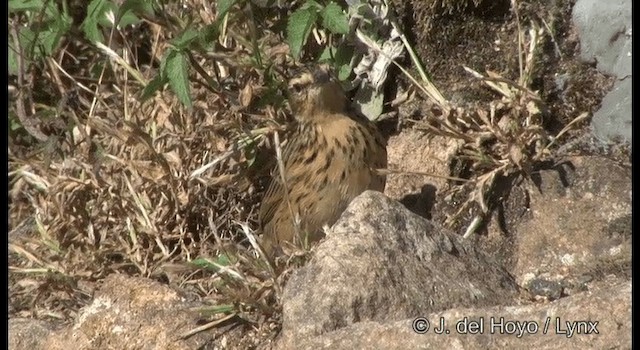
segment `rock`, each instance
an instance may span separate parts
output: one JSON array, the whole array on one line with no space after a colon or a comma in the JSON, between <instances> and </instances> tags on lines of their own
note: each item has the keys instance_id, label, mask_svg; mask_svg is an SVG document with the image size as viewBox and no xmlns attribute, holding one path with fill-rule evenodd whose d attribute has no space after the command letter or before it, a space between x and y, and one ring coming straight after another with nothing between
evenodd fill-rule
<instances>
[{"instance_id":1,"label":"rock","mask_svg":"<svg viewBox=\"0 0 640 350\"><path fill-rule=\"evenodd\" d=\"M614 83L613 89L604 97L600 108L594 114L592 120L593 134L601 140L622 141L626 141L630 143L632 140L632 112L631 108L632 84L631 78Z\"/></svg>"},{"instance_id":2,"label":"rock","mask_svg":"<svg viewBox=\"0 0 640 350\"><path fill-rule=\"evenodd\" d=\"M113 274L107 277L90 305L82 309L74 325L48 334L46 326L39 326L33 329L37 334L25 337L17 320L13 320L10 339L16 343L15 349L197 349L210 340L212 334L198 333L184 340L178 339L181 334L195 328L197 315L187 309L187 305L177 293L169 287L145 278L136 278Z\"/></svg>"},{"instance_id":3,"label":"rock","mask_svg":"<svg viewBox=\"0 0 640 350\"><path fill-rule=\"evenodd\" d=\"M479 240L465 240L411 213L398 204L375 192L365 192L354 200L337 223L329 231L326 239L319 244L307 265L294 273L286 286L283 297L283 326L277 349L324 349L485 348L489 345L512 348L575 348L612 346L625 348L630 346L631 170L603 157L570 157L555 169L537 171L532 182L518 186L518 193L525 193L527 208L525 216L513 209L505 212L518 214L504 219L512 238L501 242L511 245L501 248L512 255L505 261L484 255ZM521 337L511 334L491 334L486 328L491 317L529 323L531 334ZM419 316L427 317L434 328L441 316L447 321L452 334L444 336L429 332L420 336L411 330L412 321ZM465 317L474 320L485 319L484 334L462 335L456 333L455 323ZM581 334L568 337L566 321L575 321L587 328L597 322L598 335ZM512 279L505 269L515 275L520 285L528 289L528 301L517 297ZM546 335L542 332L547 316L552 323Z\"/></svg>"},{"instance_id":4,"label":"rock","mask_svg":"<svg viewBox=\"0 0 640 350\"><path fill-rule=\"evenodd\" d=\"M598 157L570 157L564 164L553 170L540 170L538 186L531 184L529 189L531 214L529 219L523 221L513 229L515 238L514 255L515 267L511 271L522 285L529 279L542 276L546 279L556 280L576 276L592 271L602 270L605 275L613 272L616 268L624 275L626 268L630 271L631 247L631 171L606 158Z\"/></svg>"},{"instance_id":5,"label":"rock","mask_svg":"<svg viewBox=\"0 0 640 350\"><path fill-rule=\"evenodd\" d=\"M20 318L15 319L9 319L8 332L9 337L8 348L11 349L43 349L42 345L42 341L52 332L52 328L50 324L44 321L32 319Z\"/></svg>"},{"instance_id":6,"label":"rock","mask_svg":"<svg viewBox=\"0 0 640 350\"><path fill-rule=\"evenodd\" d=\"M572 17L580 36L580 58L584 61L596 63L599 70L606 74L616 76L618 79L613 88L603 100L600 109L594 113L592 121L594 135L603 140L610 141L621 139L630 143L632 139L631 128L632 115L631 111L632 61L632 33L631 0L616 0L605 2L594 0L578 0L573 9Z\"/></svg>"},{"instance_id":7,"label":"rock","mask_svg":"<svg viewBox=\"0 0 640 350\"><path fill-rule=\"evenodd\" d=\"M550 281L543 279L536 278L529 281L526 286L530 293L535 296L545 298L549 300L555 300L561 297L563 292L563 287L561 283L554 281Z\"/></svg>"},{"instance_id":8,"label":"rock","mask_svg":"<svg viewBox=\"0 0 640 350\"><path fill-rule=\"evenodd\" d=\"M499 181L496 188L509 188L496 196L499 200L488 223L487 229L469 237L473 244L490 255L511 273L522 287L537 295L555 298L561 288L561 295L570 295L588 288L588 282L600 280L608 274L630 277L631 263L631 169L605 157L597 156L572 156L558 160L553 168L534 171L530 179ZM549 295L540 289L541 285L536 280L562 284L554 287ZM456 212L456 207L446 212L439 207L446 201L440 198L435 210L446 217L447 213Z\"/></svg>"},{"instance_id":9,"label":"rock","mask_svg":"<svg viewBox=\"0 0 640 350\"><path fill-rule=\"evenodd\" d=\"M450 174L449 164L451 157L455 156L462 142L458 139L426 134L421 131L408 129L390 138L388 142L388 168L396 171L415 172L445 176ZM439 178L416 174L392 174L387 177L385 194L391 198L400 201L411 211L423 217L430 218L431 214L431 208L434 204L436 192L447 186L447 180Z\"/></svg>"},{"instance_id":10,"label":"rock","mask_svg":"<svg viewBox=\"0 0 640 350\"><path fill-rule=\"evenodd\" d=\"M518 289L510 275L490 258L459 237L410 212L400 204L377 192L367 191L355 199L328 233L327 238L318 245L311 260L302 268L294 272L283 293L283 314L282 343L291 348L297 348L298 341L346 327L354 323L367 321L390 322L457 307L504 305L514 301Z\"/></svg>"},{"instance_id":11,"label":"rock","mask_svg":"<svg viewBox=\"0 0 640 350\"><path fill-rule=\"evenodd\" d=\"M600 289L561 299L551 303L524 306L490 307L469 309L457 308L437 313L423 314L430 323L430 329L424 334L417 334L412 327L417 323L415 318L392 322L363 321L314 338L308 338L294 345L281 343L279 348L288 349L343 349L347 350L360 349L468 349L506 348L513 349L539 349L631 348L631 281L620 281L604 286ZM449 334L435 334L434 330L442 318L445 322ZM471 334L469 325L474 321L478 322L483 319L483 329L475 334ZM567 322L571 325L581 327L581 335L576 332L570 336ZM462 331L466 318L467 334L458 333L456 325L460 324ZM505 332L500 333L500 327L491 327L492 320L498 326L503 319ZM549 327L544 331L548 319ZM517 325L522 328L509 328ZM507 334L506 330L514 330Z\"/></svg>"},{"instance_id":12,"label":"rock","mask_svg":"<svg viewBox=\"0 0 640 350\"><path fill-rule=\"evenodd\" d=\"M599 70L604 73L622 78L631 75L631 58L632 42L631 37L632 21L631 10L632 0L613 0L605 3L597 0L578 0L574 6L572 13L573 21L579 33L580 39L580 58L585 61L596 63Z\"/></svg>"}]
</instances>

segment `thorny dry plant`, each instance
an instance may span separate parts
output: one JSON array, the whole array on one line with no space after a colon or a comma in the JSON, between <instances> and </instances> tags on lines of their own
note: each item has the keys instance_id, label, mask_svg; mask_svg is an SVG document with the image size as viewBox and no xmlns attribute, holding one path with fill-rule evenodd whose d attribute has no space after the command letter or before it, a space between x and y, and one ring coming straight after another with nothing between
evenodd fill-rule
<instances>
[{"instance_id":1,"label":"thorny dry plant","mask_svg":"<svg viewBox=\"0 0 640 350\"><path fill-rule=\"evenodd\" d=\"M521 26L517 0L512 0L511 4L518 27L518 59L520 75L517 82L502 77L496 72L488 71L486 76L468 67L463 67L467 72L499 94L500 98L486 103L477 103L472 106L456 106L446 99L429 78L415 52L403 34L402 39L415 67L420 75L420 80L416 79L405 69L396 63L399 68L408 78L433 104L430 116L416 123L415 127L433 134L461 140L462 144L457 155L457 159L470 165L470 171L476 177L453 186L453 191L460 191L470 186L472 189L468 198L459 208L456 213L447 218L444 224L450 227L454 226L462 214L468 212L475 203L480 210L463 234L465 238L475 232L485 221L492 208L489 199L495 190L497 179L520 175L529 178L535 165L552 159L551 146L577 124L588 117L588 113L583 113L578 116L554 137L548 135L543 127L543 120L547 111L538 93L529 89L536 67L536 59L545 40L554 40L547 26L540 26L534 21L528 24L530 28L526 30ZM365 37L359 36L362 41L370 47L374 47ZM456 179L457 174L451 174L450 179Z\"/></svg>"}]
</instances>

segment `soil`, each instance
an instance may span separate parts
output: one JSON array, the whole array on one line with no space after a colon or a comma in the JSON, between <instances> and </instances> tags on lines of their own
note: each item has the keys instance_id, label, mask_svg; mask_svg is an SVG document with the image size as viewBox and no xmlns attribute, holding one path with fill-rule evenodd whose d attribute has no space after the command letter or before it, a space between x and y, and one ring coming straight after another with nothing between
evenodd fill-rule
<instances>
[{"instance_id":1,"label":"soil","mask_svg":"<svg viewBox=\"0 0 640 350\"><path fill-rule=\"evenodd\" d=\"M535 58L538 62L531 86L532 90L538 91L548 109L548 115L545 126L550 133L556 133L584 111L591 112L598 108L601 100L613 84L614 78L599 73L593 64L578 62L579 39L571 21L571 11L575 1L531 1L521 3L519 9L519 23L510 7L510 1L395 1L399 18L405 27L404 31L414 44L415 49L438 87L450 100L469 105L481 101L489 102L497 96L463 70L464 65L483 74L487 71L497 72L501 77L514 81L520 77L517 42L519 27L529 27L531 23L550 28L553 34L552 40L548 40ZM417 111L425 111L418 106Z\"/></svg>"}]
</instances>

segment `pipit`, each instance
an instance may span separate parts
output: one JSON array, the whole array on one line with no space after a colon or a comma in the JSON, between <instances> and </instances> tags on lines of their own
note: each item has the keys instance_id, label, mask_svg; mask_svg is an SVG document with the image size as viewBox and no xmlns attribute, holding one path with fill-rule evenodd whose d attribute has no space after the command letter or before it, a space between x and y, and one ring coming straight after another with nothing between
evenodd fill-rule
<instances>
[{"instance_id":1,"label":"pipit","mask_svg":"<svg viewBox=\"0 0 640 350\"><path fill-rule=\"evenodd\" d=\"M366 189L384 191L386 177L378 174L375 169L387 168L386 142L373 123L348 107L348 99L340 85L331 75L326 65L312 69L306 69L298 76L289 81L289 100L297 126L282 149L282 161L284 168L285 186L277 166L272 173L272 179L261 205L259 219L263 232L262 246L270 253L280 252L287 242L298 246L305 242L310 243L323 238L323 225L333 225L352 200Z\"/></svg>"}]
</instances>

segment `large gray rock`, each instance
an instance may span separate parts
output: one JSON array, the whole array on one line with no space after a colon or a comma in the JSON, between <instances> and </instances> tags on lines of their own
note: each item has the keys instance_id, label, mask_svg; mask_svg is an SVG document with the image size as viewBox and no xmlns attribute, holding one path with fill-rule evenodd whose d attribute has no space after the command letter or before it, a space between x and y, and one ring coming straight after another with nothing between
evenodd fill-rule
<instances>
[{"instance_id":1,"label":"large gray rock","mask_svg":"<svg viewBox=\"0 0 640 350\"><path fill-rule=\"evenodd\" d=\"M315 251L312 259L303 267L294 273L285 288L283 298L283 315L282 344L295 349L299 341L364 321L391 322L457 307L500 305L513 303L518 291L513 278L492 259L458 236L410 212L400 204L377 192L367 191L354 200Z\"/></svg>"},{"instance_id":2,"label":"large gray rock","mask_svg":"<svg viewBox=\"0 0 640 350\"><path fill-rule=\"evenodd\" d=\"M464 240L413 214L398 204L375 192L366 192L354 200L340 219L316 249L307 265L294 273L286 286L282 300L284 308L282 334L276 345L281 349L366 349L449 348L481 349L486 347L572 349L576 348L630 347L631 305L630 261L631 255L631 176L629 168L602 157L570 157L555 168L537 172L534 180L518 189L525 192L527 215L510 217L508 227L512 237L503 241L510 258L487 256L481 252L482 237ZM491 333L486 326L492 317L529 324L531 333L523 335ZM484 319L485 327L481 334L459 334L454 326L466 317L472 320ZM566 321L583 321L582 326L596 325L599 334L568 334ZM432 325L427 334L416 334L411 327L416 317L426 317ZM433 332L442 316L447 323L451 334L444 335ZM509 271L526 291L516 298L513 282L503 267ZM545 335L543 328L547 320L551 321Z\"/></svg>"},{"instance_id":3,"label":"large gray rock","mask_svg":"<svg viewBox=\"0 0 640 350\"><path fill-rule=\"evenodd\" d=\"M425 318L431 323L427 333L419 334L414 331L416 318L384 323L372 321L361 322L317 337L298 342L294 346L290 343L281 343L280 348L297 349L329 349L336 350L373 349L514 349L631 349L631 282L616 281L599 289L559 300L551 303L517 306L465 309L457 308L438 313L425 314ZM473 333L468 326L463 334L465 317L468 322L483 320L485 325L481 332L477 327ZM450 333L437 334L433 331L438 328L442 319ZM582 327L580 331L569 335L569 325ZM506 326L502 333L500 327L491 327L492 319L496 325L503 321ZM510 328L517 324L522 331ZM548 326L545 332L545 325L548 321Z\"/></svg>"},{"instance_id":4,"label":"large gray rock","mask_svg":"<svg viewBox=\"0 0 640 350\"><path fill-rule=\"evenodd\" d=\"M593 114L592 124L594 135L603 140L625 141L632 142L632 118L631 107L632 85L631 76L629 78L615 83L613 89L604 97L599 110Z\"/></svg>"},{"instance_id":5,"label":"large gray rock","mask_svg":"<svg viewBox=\"0 0 640 350\"><path fill-rule=\"evenodd\" d=\"M616 76L621 79L632 74L631 67L632 61L631 53L632 49L631 40L632 19L631 12L632 0L613 0L609 1L591 0L578 0L574 6L572 16L580 37L580 58L585 61L597 63L597 69L606 74Z\"/></svg>"},{"instance_id":6,"label":"large gray rock","mask_svg":"<svg viewBox=\"0 0 640 350\"><path fill-rule=\"evenodd\" d=\"M585 61L597 63L597 69L606 74L616 76L618 80L609 94L604 98L600 109L594 113L592 124L596 137L605 140L616 140L620 139L631 142L631 109L632 47L632 31L631 0L614 0L610 1L590 0L578 0L573 9L573 20L579 33L581 47L580 58Z\"/></svg>"}]
</instances>

